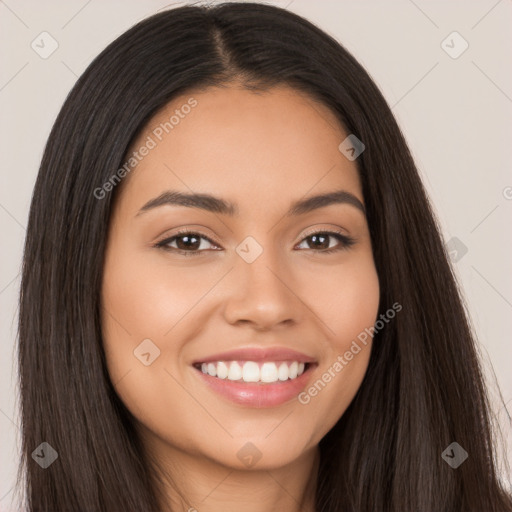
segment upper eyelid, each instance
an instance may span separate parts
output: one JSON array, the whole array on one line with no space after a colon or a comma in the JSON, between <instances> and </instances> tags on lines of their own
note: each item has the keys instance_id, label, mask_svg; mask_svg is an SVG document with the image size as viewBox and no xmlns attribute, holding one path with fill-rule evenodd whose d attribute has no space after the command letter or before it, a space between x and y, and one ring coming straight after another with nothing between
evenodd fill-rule
<instances>
[{"instance_id":1,"label":"upper eyelid","mask_svg":"<svg viewBox=\"0 0 512 512\"><path fill-rule=\"evenodd\" d=\"M347 238L351 238L349 234L347 233L342 233L342 228L327 228L323 229L314 227L316 228L311 228L311 230L308 229L303 235L301 239L302 240L305 238L315 234L322 233L333 234L337 234L343 236Z\"/></svg>"}]
</instances>

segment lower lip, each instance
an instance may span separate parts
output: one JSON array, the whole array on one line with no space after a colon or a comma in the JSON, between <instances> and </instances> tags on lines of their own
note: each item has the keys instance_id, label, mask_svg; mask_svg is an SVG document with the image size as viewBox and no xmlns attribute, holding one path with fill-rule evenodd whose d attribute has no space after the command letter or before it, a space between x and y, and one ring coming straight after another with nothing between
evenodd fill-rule
<instances>
[{"instance_id":1,"label":"lower lip","mask_svg":"<svg viewBox=\"0 0 512 512\"><path fill-rule=\"evenodd\" d=\"M214 377L204 373L200 369L192 368L201 375L200 376L208 386L219 394L235 403L255 408L262 408L273 407L281 405L296 397L305 387L316 364L310 364L307 369L299 377L285 381L278 381L275 383L247 383Z\"/></svg>"}]
</instances>

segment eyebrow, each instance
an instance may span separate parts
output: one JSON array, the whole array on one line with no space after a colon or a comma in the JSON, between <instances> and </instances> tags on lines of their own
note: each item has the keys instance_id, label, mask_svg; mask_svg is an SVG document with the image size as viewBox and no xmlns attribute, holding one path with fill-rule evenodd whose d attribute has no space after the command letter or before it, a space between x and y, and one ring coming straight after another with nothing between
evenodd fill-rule
<instances>
[{"instance_id":1,"label":"eyebrow","mask_svg":"<svg viewBox=\"0 0 512 512\"><path fill-rule=\"evenodd\" d=\"M138 212L136 216L158 207L166 205L177 206L183 206L231 216L235 216L239 214L239 209L237 205L218 197L209 194L197 193L186 193L178 191L168 190L144 204ZM331 192L317 195L295 201L291 206L285 216L295 216L305 214L315 210L335 204L346 204L354 206L366 216L366 211L364 206L360 200L354 195L344 190L338 190Z\"/></svg>"}]
</instances>

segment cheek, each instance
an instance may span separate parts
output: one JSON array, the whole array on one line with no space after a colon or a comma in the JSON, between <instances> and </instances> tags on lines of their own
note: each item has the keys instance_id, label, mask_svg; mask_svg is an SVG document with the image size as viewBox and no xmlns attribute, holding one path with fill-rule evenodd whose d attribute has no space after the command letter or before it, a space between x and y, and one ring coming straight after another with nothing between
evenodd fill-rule
<instances>
[{"instance_id":1,"label":"cheek","mask_svg":"<svg viewBox=\"0 0 512 512\"><path fill-rule=\"evenodd\" d=\"M118 323L131 333L133 339L152 337L162 338L186 315L209 286L208 274L201 271L199 267L190 268L186 270L160 264L156 265L143 258L132 257L130 258L121 258L106 264L103 291L104 308L115 318Z\"/></svg>"},{"instance_id":2,"label":"cheek","mask_svg":"<svg viewBox=\"0 0 512 512\"><path fill-rule=\"evenodd\" d=\"M357 259L353 258L345 265L332 266L328 272L315 274L315 286L311 288L309 304L313 305L322 322L327 338L323 344L323 358L314 380L298 397L298 402L313 425L312 429L316 434L315 440L319 441L335 424L343 414L359 389L367 369L371 353L372 341L371 331L377 319L380 293L379 280L370 252Z\"/></svg>"},{"instance_id":3,"label":"cheek","mask_svg":"<svg viewBox=\"0 0 512 512\"><path fill-rule=\"evenodd\" d=\"M160 431L181 440L192 442L177 423L169 422L169 411L180 408L180 418L185 425L196 420L191 416L194 407L183 407L188 398L180 383L181 379L175 369L178 365L183 347L198 326L196 321L192 327L188 321L195 304L214 283L211 273L204 273L199 266L178 269L148 261L147 255L136 256L134 249L107 254L102 292L102 325L103 343L109 376L120 399L141 425L152 425L154 431ZM150 363L146 366L144 354L149 352ZM142 346L146 347L143 351L138 348Z\"/></svg>"},{"instance_id":4,"label":"cheek","mask_svg":"<svg viewBox=\"0 0 512 512\"><path fill-rule=\"evenodd\" d=\"M163 372L170 362L180 357L182 347L186 342L187 336L182 334L184 327L188 326L187 333L191 331L187 316L204 293L211 285L212 276L204 275L194 267L187 270L172 268L164 264L156 265L143 254L139 255L132 249L118 250L110 255L107 251L102 292L102 323L103 343L109 374L114 385L123 379L122 385L117 389L119 393L127 392L131 382L139 382L129 393L131 403L136 396L145 392L157 396L162 387L162 378L166 385L170 377ZM149 352L149 356L141 356Z\"/></svg>"},{"instance_id":5,"label":"cheek","mask_svg":"<svg viewBox=\"0 0 512 512\"><path fill-rule=\"evenodd\" d=\"M378 312L380 292L378 277L370 250L357 253L357 257L352 256L339 264L317 268L305 268L303 273L301 296L307 297L307 302L321 321L321 326L326 338L327 351L334 350L339 352L347 350L351 342L355 338L367 328L374 325Z\"/></svg>"}]
</instances>

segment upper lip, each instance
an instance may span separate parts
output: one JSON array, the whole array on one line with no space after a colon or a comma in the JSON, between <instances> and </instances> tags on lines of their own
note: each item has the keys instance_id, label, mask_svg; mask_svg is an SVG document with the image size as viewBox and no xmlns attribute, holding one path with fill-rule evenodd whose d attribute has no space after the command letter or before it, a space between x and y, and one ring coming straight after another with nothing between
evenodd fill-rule
<instances>
[{"instance_id":1,"label":"upper lip","mask_svg":"<svg viewBox=\"0 0 512 512\"><path fill-rule=\"evenodd\" d=\"M241 348L229 351L206 356L200 359L195 360L192 364L213 362L220 361L231 361L235 360L248 361L296 361L300 363L314 363L315 359L303 353L284 347L261 348L251 347L246 348Z\"/></svg>"}]
</instances>

